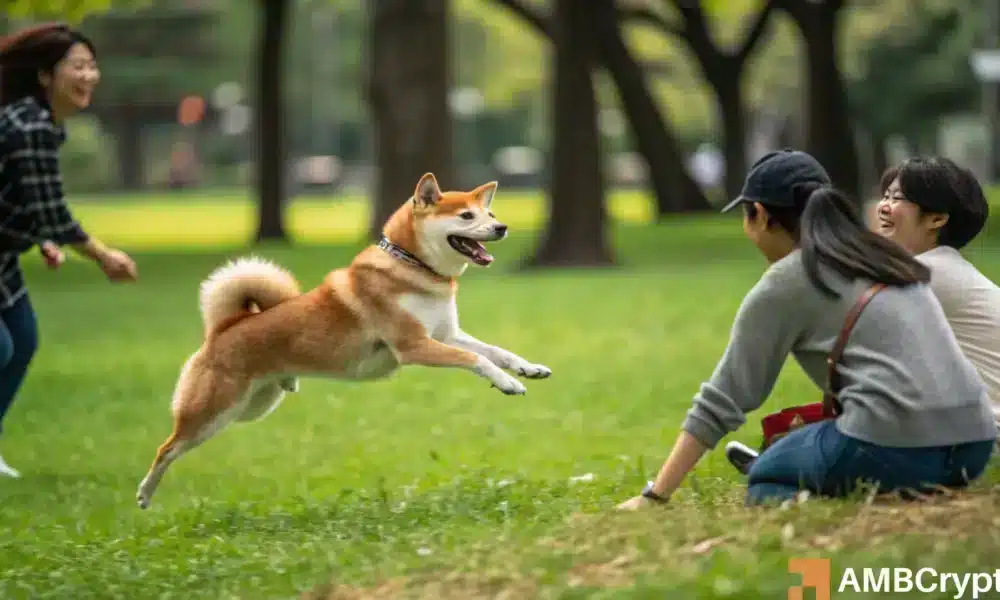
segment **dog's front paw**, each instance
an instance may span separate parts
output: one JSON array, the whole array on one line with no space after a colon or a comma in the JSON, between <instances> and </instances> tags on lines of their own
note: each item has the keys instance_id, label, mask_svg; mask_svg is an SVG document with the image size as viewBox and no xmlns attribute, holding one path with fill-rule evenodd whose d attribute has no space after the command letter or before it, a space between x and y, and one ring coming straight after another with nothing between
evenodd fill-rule
<instances>
[{"instance_id":1,"label":"dog's front paw","mask_svg":"<svg viewBox=\"0 0 1000 600\"><path fill-rule=\"evenodd\" d=\"M506 378L499 381L494 381L491 386L498 389L506 395L522 395L526 393L526 387L514 377L507 376Z\"/></svg>"},{"instance_id":2,"label":"dog's front paw","mask_svg":"<svg viewBox=\"0 0 1000 600\"><path fill-rule=\"evenodd\" d=\"M526 363L516 367L515 372L521 376L530 379L544 379L549 377L552 373L551 369L543 365Z\"/></svg>"}]
</instances>

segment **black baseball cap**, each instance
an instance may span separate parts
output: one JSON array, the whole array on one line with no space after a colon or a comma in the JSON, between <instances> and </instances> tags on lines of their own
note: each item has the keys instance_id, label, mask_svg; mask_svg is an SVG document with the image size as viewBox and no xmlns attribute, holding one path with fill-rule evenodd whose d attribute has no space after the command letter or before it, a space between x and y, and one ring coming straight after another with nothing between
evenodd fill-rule
<instances>
[{"instance_id":1,"label":"black baseball cap","mask_svg":"<svg viewBox=\"0 0 1000 600\"><path fill-rule=\"evenodd\" d=\"M787 148L771 152L756 161L748 171L740 195L725 206L721 212L726 213L742 203L758 202L766 206L783 207L791 208L796 205L796 195L793 189L802 184L831 185L831 180L826 170L813 156L806 152Z\"/></svg>"}]
</instances>

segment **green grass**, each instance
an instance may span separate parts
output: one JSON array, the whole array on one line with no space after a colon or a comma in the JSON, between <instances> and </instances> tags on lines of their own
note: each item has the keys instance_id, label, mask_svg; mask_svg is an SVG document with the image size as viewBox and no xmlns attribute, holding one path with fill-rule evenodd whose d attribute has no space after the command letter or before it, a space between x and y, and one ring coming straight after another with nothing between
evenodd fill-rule
<instances>
[{"instance_id":1,"label":"green grass","mask_svg":"<svg viewBox=\"0 0 1000 600\"><path fill-rule=\"evenodd\" d=\"M742 482L718 451L708 455L669 507L637 514L616 514L613 505L635 494L660 465L699 384L710 374L725 345L735 309L764 266L731 219L697 217L655 226L633 217L615 228L615 244L626 269L523 274L512 269L535 242L527 230L496 246L497 265L464 277L460 301L462 322L470 332L553 368L552 379L527 383L526 397L505 397L471 374L410 368L388 380L364 385L311 380L263 422L233 427L175 464L147 512L134 507L135 487L170 428L168 403L179 366L201 340L195 297L198 283L214 266L243 249L231 245L249 231L239 202L169 205L159 200L155 219L139 238L134 229L143 205L87 204L77 212L97 233L136 252L142 282L133 286L111 286L90 265L74 260L54 274L30 259L28 275L42 330L42 350L8 419L0 450L26 477L17 481L0 480L0 599L84 598L293 598L310 591L313 598L782 598L797 579L785 569L788 556L833 557L835 579L846 565L875 567L922 566L958 571L993 569L999 548L994 474L958 500L921 506L812 501L794 510L747 510L740 505ZM337 205L298 204L293 217L301 248L260 250L293 269L307 287L354 255L365 212L350 202ZM765 410L816 400L819 394L791 361ZM499 196L495 208L501 217L529 228L541 212L533 199ZM987 239L968 252L990 277L1000 278L1000 246ZM643 215L642 197L618 197L618 214ZM759 414L733 438L757 443ZM347 241L331 246L336 230Z\"/></svg>"},{"instance_id":2,"label":"green grass","mask_svg":"<svg viewBox=\"0 0 1000 600\"><path fill-rule=\"evenodd\" d=\"M89 200L80 202L76 211L95 234L106 236L133 248L219 248L241 243L253 236L256 216L254 206L248 202L245 194L229 193L216 197L182 192L152 195L139 201L129 198L112 201ZM354 196L306 196L295 200L288 212L288 226L295 234L297 239L311 243L341 243L355 241L365 230L369 214L366 199ZM534 193L516 191L503 193L505 221L514 229L536 228L545 217L545 208ZM641 224L648 223L652 217L650 201L640 194L625 192L611 195L610 211L615 218L626 223Z\"/></svg>"}]
</instances>

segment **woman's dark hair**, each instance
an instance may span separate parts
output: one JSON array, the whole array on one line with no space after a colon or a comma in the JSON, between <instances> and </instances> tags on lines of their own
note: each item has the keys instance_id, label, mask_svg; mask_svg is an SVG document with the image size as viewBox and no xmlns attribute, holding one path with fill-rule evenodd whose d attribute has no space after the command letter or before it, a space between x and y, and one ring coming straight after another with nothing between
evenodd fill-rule
<instances>
[{"instance_id":1,"label":"woman's dark hair","mask_svg":"<svg viewBox=\"0 0 1000 600\"><path fill-rule=\"evenodd\" d=\"M880 182L880 191L883 196L893 182L898 179L900 190L905 198L917 206L921 213L948 214L948 220L938 233L938 241L940 245L961 249L979 234L988 219L989 205L981 186L973 173L945 157L934 156L909 158L899 165L888 168L882 175Z\"/></svg>"},{"instance_id":2,"label":"woman's dark hair","mask_svg":"<svg viewBox=\"0 0 1000 600\"><path fill-rule=\"evenodd\" d=\"M930 281L930 271L899 245L870 230L865 224L858 208L842 193L833 187L816 183L794 185L793 190L796 200L794 207L769 207L765 204L772 221L790 233L799 246L807 276L822 293L838 299L838 294L821 279L819 264L823 264L850 280L861 278L893 286L905 286ZM745 205L751 219L756 211L752 205Z\"/></svg>"},{"instance_id":3,"label":"woman's dark hair","mask_svg":"<svg viewBox=\"0 0 1000 600\"><path fill-rule=\"evenodd\" d=\"M0 40L0 105L5 105L31 96L47 104L45 91L39 80L39 73L52 73L57 63L65 57L72 46L78 43L84 44L96 58L96 51L91 41L81 33L63 24L51 23L36 26L16 32Z\"/></svg>"}]
</instances>

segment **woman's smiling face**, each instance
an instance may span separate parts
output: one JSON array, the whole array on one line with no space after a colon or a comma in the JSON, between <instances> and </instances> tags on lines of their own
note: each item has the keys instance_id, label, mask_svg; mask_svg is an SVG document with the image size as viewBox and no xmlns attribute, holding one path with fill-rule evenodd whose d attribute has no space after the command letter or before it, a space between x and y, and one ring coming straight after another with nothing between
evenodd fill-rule
<instances>
[{"instance_id":1,"label":"woman's smiling face","mask_svg":"<svg viewBox=\"0 0 1000 600\"><path fill-rule=\"evenodd\" d=\"M920 254L937 246L938 232L948 218L942 215L926 214L914 203L907 200L901 189L897 177L887 188L877 206L875 223L873 223L875 231L901 245L913 254Z\"/></svg>"},{"instance_id":2,"label":"woman's smiling face","mask_svg":"<svg viewBox=\"0 0 1000 600\"><path fill-rule=\"evenodd\" d=\"M61 118L87 108L90 104L94 90L100 79L100 74L95 57L87 45L79 42L70 47L66 54L55 66L51 75L42 74L42 83L47 89L50 103L55 113Z\"/></svg>"}]
</instances>

